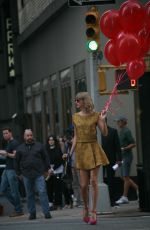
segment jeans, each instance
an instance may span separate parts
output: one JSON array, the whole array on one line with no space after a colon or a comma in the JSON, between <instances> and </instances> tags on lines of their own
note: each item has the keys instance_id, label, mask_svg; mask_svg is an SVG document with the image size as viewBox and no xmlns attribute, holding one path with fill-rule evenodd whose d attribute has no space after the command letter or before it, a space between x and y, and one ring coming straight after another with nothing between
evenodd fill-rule
<instances>
[{"instance_id":1,"label":"jeans","mask_svg":"<svg viewBox=\"0 0 150 230\"><path fill-rule=\"evenodd\" d=\"M21 205L19 189L18 184L18 179L16 175L15 170L11 169L5 169L2 174L1 181L1 187L0 189L1 191L6 197L9 201L14 207L16 212L22 212L22 208Z\"/></svg>"},{"instance_id":2,"label":"jeans","mask_svg":"<svg viewBox=\"0 0 150 230\"><path fill-rule=\"evenodd\" d=\"M32 178L23 177L25 188L26 189L27 201L28 210L30 214L36 214L35 197L35 191L37 191L38 192L41 204L43 213L45 214L49 213L49 204L45 181L44 176L38 176L40 177Z\"/></svg>"}]
</instances>

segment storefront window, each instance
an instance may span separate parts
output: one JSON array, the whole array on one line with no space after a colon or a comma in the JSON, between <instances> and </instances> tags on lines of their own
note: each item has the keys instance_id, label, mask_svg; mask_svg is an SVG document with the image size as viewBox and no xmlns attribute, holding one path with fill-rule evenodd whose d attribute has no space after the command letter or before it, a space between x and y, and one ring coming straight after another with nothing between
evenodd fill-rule
<instances>
[{"instance_id":1,"label":"storefront window","mask_svg":"<svg viewBox=\"0 0 150 230\"><path fill-rule=\"evenodd\" d=\"M27 97L31 97L31 87L30 86L26 88L25 93L26 98Z\"/></svg>"},{"instance_id":2,"label":"storefront window","mask_svg":"<svg viewBox=\"0 0 150 230\"><path fill-rule=\"evenodd\" d=\"M52 123L54 124L51 124L52 130L55 134L59 132L59 116L58 101L59 100L58 95L58 90L57 75L55 74L50 77L51 93L51 106L50 106L52 110L51 113L53 122Z\"/></svg>"},{"instance_id":3,"label":"storefront window","mask_svg":"<svg viewBox=\"0 0 150 230\"><path fill-rule=\"evenodd\" d=\"M32 85L33 102L33 106L34 122L34 126L36 138L37 140L42 141L42 113L41 100L40 89L41 91L40 86L40 82L36 82L36 83Z\"/></svg>"},{"instance_id":4,"label":"storefront window","mask_svg":"<svg viewBox=\"0 0 150 230\"><path fill-rule=\"evenodd\" d=\"M35 94L39 93L40 89L40 82L36 82L36 83L32 85L32 90L33 94Z\"/></svg>"},{"instance_id":5,"label":"storefront window","mask_svg":"<svg viewBox=\"0 0 150 230\"><path fill-rule=\"evenodd\" d=\"M42 84L43 92L43 108L44 120L43 129L44 127L45 139L50 133L50 118L49 103L48 89L49 83L49 79L47 78L45 79L44 79Z\"/></svg>"},{"instance_id":6,"label":"storefront window","mask_svg":"<svg viewBox=\"0 0 150 230\"><path fill-rule=\"evenodd\" d=\"M64 70L60 73L61 89L61 96L62 94L61 100L62 104L63 118L64 118L63 121L63 126L64 132L68 129L71 124L72 120L71 122L71 116L72 118L71 113L72 104L71 93L71 71L69 67L68 69Z\"/></svg>"},{"instance_id":7,"label":"storefront window","mask_svg":"<svg viewBox=\"0 0 150 230\"><path fill-rule=\"evenodd\" d=\"M34 95L34 112L35 126L36 134L36 138L38 141L42 141L42 118L41 114L42 116L41 111L41 97L40 95L36 95L35 97Z\"/></svg>"},{"instance_id":8,"label":"storefront window","mask_svg":"<svg viewBox=\"0 0 150 230\"><path fill-rule=\"evenodd\" d=\"M24 114L24 118L23 116L24 121L23 124L24 122L24 127L27 128L27 127L32 129L33 128L32 125L32 91L30 86L28 87L27 87L25 91L26 103L26 112Z\"/></svg>"}]
</instances>

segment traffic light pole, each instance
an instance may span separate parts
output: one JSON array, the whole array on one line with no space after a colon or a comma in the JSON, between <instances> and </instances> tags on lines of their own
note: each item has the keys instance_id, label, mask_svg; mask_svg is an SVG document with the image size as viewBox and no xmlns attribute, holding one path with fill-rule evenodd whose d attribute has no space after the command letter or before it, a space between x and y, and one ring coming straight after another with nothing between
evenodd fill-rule
<instances>
[{"instance_id":1,"label":"traffic light pole","mask_svg":"<svg viewBox=\"0 0 150 230\"><path fill-rule=\"evenodd\" d=\"M103 181L103 167L100 167L99 176L98 182L99 180L98 186L99 192L98 196L97 211L99 213L110 213L112 212L110 204L110 201L108 187ZM97 98L96 98L98 93L96 92L98 91L97 86L97 79L96 75L97 71L97 62L96 58L93 57L93 53L90 53L89 56L89 81L91 96L93 100L93 102L95 106L95 110L98 111L99 111L97 100ZM90 195L89 200L90 209L92 204L91 191L91 187L90 185L89 192ZM102 135L98 135L99 142L100 140L101 142L100 137Z\"/></svg>"}]
</instances>

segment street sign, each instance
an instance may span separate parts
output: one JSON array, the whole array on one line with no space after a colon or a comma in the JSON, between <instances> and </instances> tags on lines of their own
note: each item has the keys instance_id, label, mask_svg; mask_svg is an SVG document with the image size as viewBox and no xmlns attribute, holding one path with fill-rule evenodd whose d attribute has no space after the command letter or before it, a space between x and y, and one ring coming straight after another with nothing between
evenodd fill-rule
<instances>
[{"instance_id":1,"label":"street sign","mask_svg":"<svg viewBox=\"0 0 150 230\"><path fill-rule=\"evenodd\" d=\"M71 6L79 6L94 5L99 5L110 4L115 3L115 0L68 0L68 5Z\"/></svg>"}]
</instances>

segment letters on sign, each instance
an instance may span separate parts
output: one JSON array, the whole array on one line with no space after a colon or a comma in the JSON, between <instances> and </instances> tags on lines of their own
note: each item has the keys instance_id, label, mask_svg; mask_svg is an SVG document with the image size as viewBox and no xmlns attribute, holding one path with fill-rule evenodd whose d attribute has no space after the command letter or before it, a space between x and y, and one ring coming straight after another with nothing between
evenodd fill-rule
<instances>
[{"instance_id":1,"label":"letters on sign","mask_svg":"<svg viewBox=\"0 0 150 230\"><path fill-rule=\"evenodd\" d=\"M14 55L13 39L12 27L12 23L10 18L7 18L6 21L6 27L7 43L7 48L8 64L8 71L9 77L15 77L15 70Z\"/></svg>"}]
</instances>

